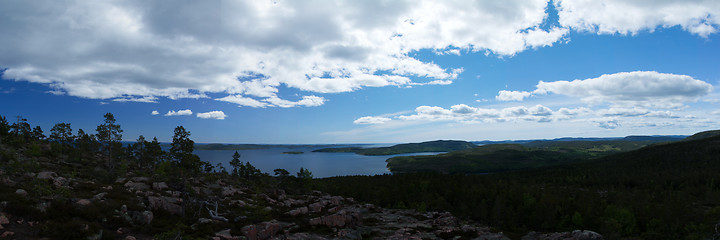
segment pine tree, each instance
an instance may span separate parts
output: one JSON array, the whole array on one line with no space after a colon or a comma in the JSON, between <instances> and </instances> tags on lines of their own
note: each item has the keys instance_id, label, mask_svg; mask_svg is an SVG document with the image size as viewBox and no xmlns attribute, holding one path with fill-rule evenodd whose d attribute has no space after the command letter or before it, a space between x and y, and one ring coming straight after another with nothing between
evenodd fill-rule
<instances>
[{"instance_id":1,"label":"pine tree","mask_svg":"<svg viewBox=\"0 0 720 240\"><path fill-rule=\"evenodd\" d=\"M122 133L123 131L118 124L115 124L116 120L112 113L106 113L104 116L104 120L103 124L97 126L96 130L97 132L97 139L102 145L108 157L107 165L112 173L115 169L115 163L113 159L115 154L117 153L116 149L121 147L120 141L122 140Z\"/></svg>"},{"instance_id":2,"label":"pine tree","mask_svg":"<svg viewBox=\"0 0 720 240\"><path fill-rule=\"evenodd\" d=\"M232 157L233 158L230 162L230 164L233 168L232 171L232 175L235 176L239 176L239 171L241 167L242 163L239 159L241 155L236 151L235 152Z\"/></svg>"},{"instance_id":3,"label":"pine tree","mask_svg":"<svg viewBox=\"0 0 720 240\"><path fill-rule=\"evenodd\" d=\"M111 157L113 156L113 151L116 146L122 139L122 133L123 131L118 124L115 124L116 120L112 113L106 113L104 116L104 120L103 124L97 126L96 130L97 132L97 139L102 143L107 155Z\"/></svg>"}]
</instances>

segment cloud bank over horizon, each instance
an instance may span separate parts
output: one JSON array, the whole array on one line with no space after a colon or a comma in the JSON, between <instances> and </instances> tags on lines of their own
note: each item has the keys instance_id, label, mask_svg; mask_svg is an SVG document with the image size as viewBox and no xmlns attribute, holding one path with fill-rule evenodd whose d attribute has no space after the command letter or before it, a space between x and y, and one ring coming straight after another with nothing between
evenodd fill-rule
<instances>
[{"instance_id":1,"label":"cloud bank over horizon","mask_svg":"<svg viewBox=\"0 0 720 240\"><path fill-rule=\"evenodd\" d=\"M500 90L495 98L501 102L509 101L518 102L515 106L499 108L490 108L474 107L463 104L452 105L449 109L436 106L420 106L415 109L414 114L398 114L392 118L367 116L356 119L355 124L381 125L399 121L432 122L457 122L466 124L512 122L536 122L581 121L595 123L598 128L613 129L620 127L622 122L628 122L632 125L641 126L655 126L659 123L669 124L666 119L684 120L695 119L693 115L675 112L686 108L688 103L696 102L713 91L713 86L705 81L698 80L686 75L670 74L651 71L636 71L607 74L594 78L581 80L548 82L540 81L533 92ZM526 98L546 95L560 95L570 98L571 102L584 102L584 106L573 108L562 107L554 109L538 104L526 106L523 102Z\"/></svg>"},{"instance_id":2,"label":"cloud bank over horizon","mask_svg":"<svg viewBox=\"0 0 720 240\"><path fill-rule=\"evenodd\" d=\"M531 1L473 1L392 1L335 1L321 3L282 1L199 2L192 1L172 4L164 4L142 1L104 2L70 1L37 2L13 1L0 3L0 33L7 37L0 39L1 48L0 67L4 69L2 79L46 84L52 88L51 93L93 99L111 99L118 102L141 102L154 103L168 99L213 99L248 107L309 107L322 105L328 100L319 94L350 92L369 87L434 85L451 84L465 69L443 67L431 61L423 61L411 53L428 49L440 54L482 53L500 57L511 57L523 51L562 43L570 31L609 34L631 35L660 28L678 27L700 37L707 37L720 29L720 4L716 1L667 1L647 3L619 1L555 1L551 7L545 0ZM501 93L497 99L503 101L519 101L530 95L516 91ZM302 94L288 98L280 90L285 87L295 89ZM558 22L549 22L548 6L557 10ZM546 90L565 91L561 83L541 86ZM585 101L607 100L613 96L599 95Z\"/></svg>"}]
</instances>

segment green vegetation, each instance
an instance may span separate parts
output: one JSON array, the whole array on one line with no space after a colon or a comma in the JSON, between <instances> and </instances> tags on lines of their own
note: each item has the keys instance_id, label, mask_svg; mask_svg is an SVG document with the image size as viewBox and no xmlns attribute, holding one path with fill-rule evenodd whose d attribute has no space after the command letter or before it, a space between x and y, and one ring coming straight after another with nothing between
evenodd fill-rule
<instances>
[{"instance_id":1,"label":"green vegetation","mask_svg":"<svg viewBox=\"0 0 720 240\"><path fill-rule=\"evenodd\" d=\"M720 136L720 130L713 130L709 131L706 131L694 134L684 139L684 141L688 141L702 139L711 137Z\"/></svg>"},{"instance_id":2,"label":"green vegetation","mask_svg":"<svg viewBox=\"0 0 720 240\"><path fill-rule=\"evenodd\" d=\"M476 147L476 145L469 142L462 141L442 140L418 143L399 144L389 147L366 148L356 147L327 148L315 150L312 152L352 152L363 155L390 155L408 153L433 152L446 152L467 149Z\"/></svg>"},{"instance_id":3,"label":"green vegetation","mask_svg":"<svg viewBox=\"0 0 720 240\"><path fill-rule=\"evenodd\" d=\"M714 227L720 220L720 185L717 181L720 170L720 136L709 138L649 146L641 149L571 164L521 171L480 175L452 175L433 173L395 174L397 175L336 177L317 180L317 187L322 191L353 197L361 201L367 201L386 207L397 207L421 210L451 210L454 214L472 218L486 223L510 235L520 236L530 230L551 232L578 229L589 229L600 232L608 239L707 239L715 233ZM529 151L518 145L494 146L502 149L513 148L517 151Z\"/></svg>"},{"instance_id":4,"label":"green vegetation","mask_svg":"<svg viewBox=\"0 0 720 240\"><path fill-rule=\"evenodd\" d=\"M544 167L578 162L637 149L660 142L666 138L633 138L634 140L625 139L619 140L589 141L534 141L523 144L493 144L436 155L410 156L393 157L387 160L389 169L395 173L422 172L436 172L453 174L458 173L470 174L487 173Z\"/></svg>"},{"instance_id":5,"label":"green vegetation","mask_svg":"<svg viewBox=\"0 0 720 240\"><path fill-rule=\"evenodd\" d=\"M268 200L256 196L276 195L280 191L290 194L306 194L311 189L312 173L305 168L298 173L298 177L292 176L284 169L276 169L277 177L272 177L249 164L240 162L240 154L233 155L235 161L231 175L220 167L216 168L192 153L195 145L188 130L181 126L175 128L172 142L168 151L163 150L156 137L151 141L140 135L136 142L123 146L120 142L123 131L112 114L108 112L96 130L97 134L89 134L80 128L74 136L70 123L57 123L52 129L50 138L46 138L39 127L32 128L25 118L20 117L11 125L4 116L0 116L0 214L10 220L11 224L4 224L4 231L12 231L16 239L123 239L129 232L141 239L206 239L222 229L230 229L237 236L242 226L284 217L287 208L266 210ZM151 196L161 199L175 199L179 212L149 207ZM212 224L198 225L199 219L221 219L226 217L231 220L217 221ZM219 198L227 189L234 190L237 198ZM210 202L220 206L220 213L208 211ZM242 196L245 201L252 197L252 204L231 203ZM150 211L151 223L143 223L143 213ZM160 189L153 183L162 183Z\"/></svg>"}]
</instances>

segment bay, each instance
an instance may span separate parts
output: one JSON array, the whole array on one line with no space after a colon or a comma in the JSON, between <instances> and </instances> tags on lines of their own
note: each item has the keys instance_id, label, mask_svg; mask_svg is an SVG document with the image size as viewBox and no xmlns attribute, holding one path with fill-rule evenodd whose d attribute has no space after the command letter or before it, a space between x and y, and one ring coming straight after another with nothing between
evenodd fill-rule
<instances>
[{"instance_id":1,"label":"bay","mask_svg":"<svg viewBox=\"0 0 720 240\"><path fill-rule=\"evenodd\" d=\"M337 176L358 175L369 175L388 174L391 172L387 169L385 160L394 156L427 155L438 154L443 152L419 153L413 153L393 155L377 156L366 156L353 153L339 153L311 152L321 147L278 147L273 148L246 150L238 150L241 162L249 162L254 166L264 172L272 175L274 169L281 168L288 171L294 175L302 167L310 170L316 178L321 178ZM232 168L229 163L235 150L195 150L193 153L199 156L201 160L206 161L215 166L219 163L228 171ZM287 154L283 152L304 152L301 154Z\"/></svg>"}]
</instances>

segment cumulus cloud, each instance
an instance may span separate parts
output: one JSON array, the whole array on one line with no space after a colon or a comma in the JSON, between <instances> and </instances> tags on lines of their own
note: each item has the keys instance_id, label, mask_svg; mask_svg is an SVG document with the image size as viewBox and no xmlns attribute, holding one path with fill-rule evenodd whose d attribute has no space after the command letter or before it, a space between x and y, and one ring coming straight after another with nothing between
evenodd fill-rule
<instances>
[{"instance_id":1,"label":"cumulus cloud","mask_svg":"<svg viewBox=\"0 0 720 240\"><path fill-rule=\"evenodd\" d=\"M544 30L539 27L546 17L547 2L543 0L504 2L480 1L471 3L428 0L419 2L410 1L324 2L262 1L205 2L189 1L173 4L160 4L144 1L105 2L57 1L42 3L28 1L0 3L0 22L5 23L0 34L14 37L0 39L0 65L7 68L1 78L48 84L54 93L87 98L121 101L156 102L158 98L208 98L207 93L226 94L218 98L244 106L260 107L275 106L316 106L325 102L316 97L309 97L296 105L278 97L279 85L316 93L348 92L368 87L450 84L462 70L442 67L434 63L411 57L409 53L424 49L436 49L453 55L462 52L484 52L510 56L529 48L549 46L568 32L562 27Z\"/></svg>"},{"instance_id":2,"label":"cumulus cloud","mask_svg":"<svg viewBox=\"0 0 720 240\"><path fill-rule=\"evenodd\" d=\"M150 113L153 115L159 115L160 113L156 110L154 110Z\"/></svg>"},{"instance_id":3,"label":"cumulus cloud","mask_svg":"<svg viewBox=\"0 0 720 240\"><path fill-rule=\"evenodd\" d=\"M531 92L521 91L513 91L501 90L496 97L497 100L502 101L521 101L525 98L531 96Z\"/></svg>"},{"instance_id":4,"label":"cumulus cloud","mask_svg":"<svg viewBox=\"0 0 720 240\"><path fill-rule=\"evenodd\" d=\"M390 118L382 117L365 116L357 119L352 123L357 124L382 124L392 120Z\"/></svg>"},{"instance_id":5,"label":"cumulus cloud","mask_svg":"<svg viewBox=\"0 0 720 240\"><path fill-rule=\"evenodd\" d=\"M208 112L202 113L197 113L197 117L205 119L217 119L222 120L226 118L228 116L222 111L212 111Z\"/></svg>"},{"instance_id":6,"label":"cumulus cloud","mask_svg":"<svg viewBox=\"0 0 720 240\"><path fill-rule=\"evenodd\" d=\"M621 126L618 120L612 119L610 120L604 120L596 121L598 127L604 128L607 129L615 129Z\"/></svg>"},{"instance_id":7,"label":"cumulus cloud","mask_svg":"<svg viewBox=\"0 0 720 240\"><path fill-rule=\"evenodd\" d=\"M191 110L190 109L186 109L184 110L180 110L176 111L172 110L168 111L164 116L178 116L187 115L191 115L193 114Z\"/></svg>"},{"instance_id":8,"label":"cumulus cloud","mask_svg":"<svg viewBox=\"0 0 720 240\"><path fill-rule=\"evenodd\" d=\"M679 1L555 1L559 16L559 25L546 29L548 0L510 1L361 1L304 2L288 1L184 1L173 4L160 4L150 1L131 0L119 2L113 1L0 1L0 35L9 37L0 38L0 66L6 69L1 78L46 84L52 88L51 93L87 98L119 101L156 102L161 97L172 99L189 98L208 98L208 93L219 94L218 100L253 107L319 106L326 100L310 95L297 102L279 98L280 85L314 93L348 92L370 87L450 84L462 71L413 57L412 52L428 49L440 54L481 53L502 56L512 56L527 49L550 46L566 37L571 29L590 32L632 34L642 30L678 26L694 34L705 37L718 31L720 2L711 0ZM497 99L515 100L527 94L515 92Z\"/></svg>"},{"instance_id":9,"label":"cumulus cloud","mask_svg":"<svg viewBox=\"0 0 720 240\"><path fill-rule=\"evenodd\" d=\"M600 103L607 102L617 105L628 106L638 106L658 108L675 108L682 107L684 103L697 101L701 97L710 93L713 89L712 84L684 75L661 73L650 71L636 71L603 75L599 77L590 79L569 81L539 82L534 93L552 93L576 97L580 97L584 102L593 103Z\"/></svg>"},{"instance_id":10,"label":"cumulus cloud","mask_svg":"<svg viewBox=\"0 0 720 240\"><path fill-rule=\"evenodd\" d=\"M529 107L523 106L517 106L502 108L481 108L473 107L463 104L453 105L448 109L436 106L420 106L416 108L414 114L397 116L397 119L408 121L443 121L466 122L495 122L516 121L521 120L526 121L547 122L555 120L566 120L574 117L571 113L585 112L581 109L562 109L563 113L559 113L543 105L537 105Z\"/></svg>"},{"instance_id":11,"label":"cumulus cloud","mask_svg":"<svg viewBox=\"0 0 720 240\"><path fill-rule=\"evenodd\" d=\"M268 103L263 102L250 98L244 97L240 95L232 95L221 98L218 98L214 100L229 102L237 104L241 106L246 106L251 107L260 108L268 106Z\"/></svg>"},{"instance_id":12,"label":"cumulus cloud","mask_svg":"<svg viewBox=\"0 0 720 240\"><path fill-rule=\"evenodd\" d=\"M608 0L601 1L589 0L555 0L558 11L560 25L583 31L596 32L600 34L636 34L641 31L653 31L659 27L669 28L675 26L679 26L683 29L694 34L704 37L717 32L720 24L720 2L713 0L660 1L642 1Z\"/></svg>"}]
</instances>

